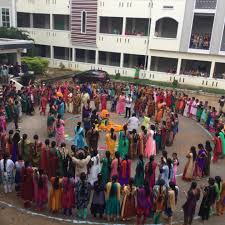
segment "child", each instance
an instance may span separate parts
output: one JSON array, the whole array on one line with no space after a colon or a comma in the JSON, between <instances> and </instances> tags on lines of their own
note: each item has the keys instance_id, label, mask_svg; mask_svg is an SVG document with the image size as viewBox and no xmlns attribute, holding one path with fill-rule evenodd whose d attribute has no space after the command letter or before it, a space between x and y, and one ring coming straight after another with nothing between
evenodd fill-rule
<instances>
[{"instance_id":1,"label":"child","mask_svg":"<svg viewBox=\"0 0 225 225\"><path fill-rule=\"evenodd\" d=\"M179 165L179 161L177 155L177 153L173 153L172 155L173 161L173 181L175 184L176 186L176 179L177 169Z\"/></svg>"}]
</instances>

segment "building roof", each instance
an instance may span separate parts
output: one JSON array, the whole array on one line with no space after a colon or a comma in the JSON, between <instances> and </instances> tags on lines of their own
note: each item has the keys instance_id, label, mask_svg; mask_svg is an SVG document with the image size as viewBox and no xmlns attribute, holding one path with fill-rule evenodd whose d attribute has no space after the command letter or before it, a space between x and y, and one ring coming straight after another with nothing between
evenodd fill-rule
<instances>
[{"instance_id":1,"label":"building roof","mask_svg":"<svg viewBox=\"0 0 225 225\"><path fill-rule=\"evenodd\" d=\"M12 39L0 38L0 50L13 49L28 49L32 48L33 44L33 41L29 40L24 40Z\"/></svg>"}]
</instances>

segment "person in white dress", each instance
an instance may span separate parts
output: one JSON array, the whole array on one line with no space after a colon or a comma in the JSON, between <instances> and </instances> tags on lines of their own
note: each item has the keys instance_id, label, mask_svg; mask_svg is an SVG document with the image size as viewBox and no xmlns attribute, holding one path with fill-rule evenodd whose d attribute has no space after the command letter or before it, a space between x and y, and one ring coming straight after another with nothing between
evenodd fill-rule
<instances>
[{"instance_id":1,"label":"person in white dress","mask_svg":"<svg viewBox=\"0 0 225 225\"><path fill-rule=\"evenodd\" d=\"M192 119L196 119L197 109L199 102L198 104L198 99L196 99L192 104L190 114L190 116Z\"/></svg>"},{"instance_id":2,"label":"person in white dress","mask_svg":"<svg viewBox=\"0 0 225 225\"><path fill-rule=\"evenodd\" d=\"M97 151L94 151L91 160L90 159L91 165L89 166L91 166L88 176L88 181L93 187L95 182L96 181L98 180L98 174L100 173L101 169L100 161L100 157Z\"/></svg>"},{"instance_id":3,"label":"person in white dress","mask_svg":"<svg viewBox=\"0 0 225 225\"><path fill-rule=\"evenodd\" d=\"M185 108L183 114L184 117L188 117L188 112L190 104L190 100L191 102L190 97L186 102Z\"/></svg>"},{"instance_id":4,"label":"person in white dress","mask_svg":"<svg viewBox=\"0 0 225 225\"><path fill-rule=\"evenodd\" d=\"M10 159L9 158L9 154L7 153L5 153L4 157L0 162L0 169L2 180L3 185L4 187L4 191L5 193L12 192L12 186L14 182L14 173L13 175L14 167L14 162Z\"/></svg>"}]
</instances>

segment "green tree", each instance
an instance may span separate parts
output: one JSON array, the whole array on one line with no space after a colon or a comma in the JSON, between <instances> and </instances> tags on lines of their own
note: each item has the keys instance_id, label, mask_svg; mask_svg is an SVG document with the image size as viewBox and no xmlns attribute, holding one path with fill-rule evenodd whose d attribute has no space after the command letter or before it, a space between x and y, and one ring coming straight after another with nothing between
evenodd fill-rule
<instances>
[{"instance_id":1,"label":"green tree","mask_svg":"<svg viewBox=\"0 0 225 225\"><path fill-rule=\"evenodd\" d=\"M4 27L0 27L0 38L16 39L25 40L32 40L29 35L26 31L22 31L16 28L12 27L8 28Z\"/></svg>"},{"instance_id":2,"label":"green tree","mask_svg":"<svg viewBox=\"0 0 225 225\"><path fill-rule=\"evenodd\" d=\"M35 75L36 74L41 74L45 73L46 69L47 70L49 62L47 59L39 57L23 57L22 60L22 62L27 64L28 66L29 71L33 71Z\"/></svg>"}]
</instances>

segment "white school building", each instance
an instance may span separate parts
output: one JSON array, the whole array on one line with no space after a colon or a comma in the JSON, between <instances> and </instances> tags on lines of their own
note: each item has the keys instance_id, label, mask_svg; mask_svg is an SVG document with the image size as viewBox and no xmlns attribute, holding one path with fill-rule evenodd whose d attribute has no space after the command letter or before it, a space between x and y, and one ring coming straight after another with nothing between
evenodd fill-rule
<instances>
[{"instance_id":1,"label":"white school building","mask_svg":"<svg viewBox=\"0 0 225 225\"><path fill-rule=\"evenodd\" d=\"M225 7L224 0L16 0L16 26L29 32L30 36L34 39L37 55L48 58L52 67L59 67L61 63L66 67L75 70L102 69L113 75L119 72L122 76L134 76L136 66L140 67L140 78L171 82L175 78L182 84L195 85L204 87L225 89Z\"/></svg>"}]
</instances>

